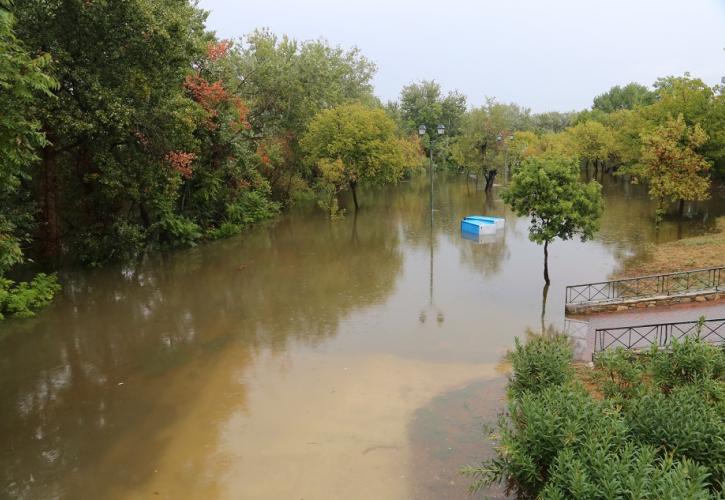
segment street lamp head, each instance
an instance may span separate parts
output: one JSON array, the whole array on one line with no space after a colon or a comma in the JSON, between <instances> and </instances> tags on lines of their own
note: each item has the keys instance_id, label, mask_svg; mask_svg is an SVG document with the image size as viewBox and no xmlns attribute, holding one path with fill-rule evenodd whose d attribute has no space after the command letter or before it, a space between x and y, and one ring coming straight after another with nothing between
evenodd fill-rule
<instances>
[{"instance_id":1,"label":"street lamp head","mask_svg":"<svg viewBox=\"0 0 725 500\"><path fill-rule=\"evenodd\" d=\"M499 134L496 139L496 140L500 142L500 140L501 142L503 138L501 134Z\"/></svg>"},{"instance_id":2,"label":"street lamp head","mask_svg":"<svg viewBox=\"0 0 725 500\"><path fill-rule=\"evenodd\" d=\"M425 135L426 131L426 126L424 125L420 125L418 128L418 132L420 136L421 136Z\"/></svg>"},{"instance_id":3,"label":"street lamp head","mask_svg":"<svg viewBox=\"0 0 725 500\"><path fill-rule=\"evenodd\" d=\"M438 135L443 135L445 132L445 127L443 124L439 124L437 127L437 131Z\"/></svg>"}]
</instances>

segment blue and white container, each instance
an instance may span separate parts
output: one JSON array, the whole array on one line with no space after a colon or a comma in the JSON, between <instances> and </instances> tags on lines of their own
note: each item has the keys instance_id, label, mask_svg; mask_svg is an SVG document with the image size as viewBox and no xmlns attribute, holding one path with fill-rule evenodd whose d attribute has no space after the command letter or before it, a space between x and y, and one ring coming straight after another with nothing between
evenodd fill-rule
<instances>
[{"instance_id":1,"label":"blue and white container","mask_svg":"<svg viewBox=\"0 0 725 500\"><path fill-rule=\"evenodd\" d=\"M466 220L472 220L487 221L493 221L498 229L503 228L505 224L505 219L500 217L490 216L486 216L474 215L472 216L468 216L463 219Z\"/></svg>"},{"instance_id":2,"label":"blue and white container","mask_svg":"<svg viewBox=\"0 0 725 500\"><path fill-rule=\"evenodd\" d=\"M470 218L466 217L461 222L461 232L464 233L476 235L491 234L495 234L497 229L496 222L492 220L488 220L475 218Z\"/></svg>"}]
</instances>

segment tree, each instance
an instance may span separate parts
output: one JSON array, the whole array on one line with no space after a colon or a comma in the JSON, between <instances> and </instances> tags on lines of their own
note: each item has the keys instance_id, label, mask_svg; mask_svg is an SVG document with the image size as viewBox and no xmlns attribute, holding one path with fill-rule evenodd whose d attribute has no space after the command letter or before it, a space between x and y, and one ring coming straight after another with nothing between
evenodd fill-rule
<instances>
[{"instance_id":1,"label":"tree","mask_svg":"<svg viewBox=\"0 0 725 500\"><path fill-rule=\"evenodd\" d=\"M535 114L531 116L531 122L534 130L539 133L556 133L564 131L568 127L572 125L577 118L578 113L574 112L558 112L554 111Z\"/></svg>"},{"instance_id":2,"label":"tree","mask_svg":"<svg viewBox=\"0 0 725 500\"><path fill-rule=\"evenodd\" d=\"M586 168L591 164L597 169L608 161L614 149L614 140L612 131L602 124L596 121L589 120L578 124L566 130L566 135L568 139L572 154L577 156L583 161Z\"/></svg>"},{"instance_id":3,"label":"tree","mask_svg":"<svg viewBox=\"0 0 725 500\"><path fill-rule=\"evenodd\" d=\"M530 217L529 237L531 241L544 245L544 277L546 284L550 283L548 268L548 244L556 238L567 240L578 234L583 242L590 239L598 229L603 206L601 187L595 180L585 184L579 180L579 169L578 160L553 153L547 153L543 155L526 159L514 173L509 185L502 194L503 199L509 204L517 215Z\"/></svg>"},{"instance_id":4,"label":"tree","mask_svg":"<svg viewBox=\"0 0 725 500\"><path fill-rule=\"evenodd\" d=\"M428 134L431 138L435 134L437 125L441 124L445 125L447 135L452 136L458 135L462 117L466 109L466 100L465 96L456 91L450 92L444 97L439 83L433 81L424 80L419 83L413 83L403 87L400 96L400 111L404 129L409 133L416 133L420 125L426 125Z\"/></svg>"},{"instance_id":5,"label":"tree","mask_svg":"<svg viewBox=\"0 0 725 500\"><path fill-rule=\"evenodd\" d=\"M299 141L313 117L322 110L352 102L374 103L372 80L377 67L361 54L357 48L346 50L330 45L323 40L300 41L284 36L279 37L267 30L258 30L245 37L237 67L241 94L250 109L247 119L250 123L252 135L260 139L262 150L270 161L262 164L261 169L271 186L275 199L286 202L295 186L313 182L313 173L305 169L305 163L301 161Z\"/></svg>"},{"instance_id":6,"label":"tree","mask_svg":"<svg viewBox=\"0 0 725 500\"><path fill-rule=\"evenodd\" d=\"M658 201L658 213L662 212L666 200L679 201L679 215L683 214L685 200L702 200L708 198L711 183L708 174L710 163L696 150L707 142L708 136L699 125L689 126L685 123L684 116L680 115L675 119L671 119L651 133L643 135L641 166L639 175L648 183L650 196Z\"/></svg>"},{"instance_id":7,"label":"tree","mask_svg":"<svg viewBox=\"0 0 725 500\"><path fill-rule=\"evenodd\" d=\"M57 88L57 83L44 72L50 62L50 56L46 53L33 58L16 37L14 31L15 19L11 11L13 4L8 0L0 0L0 86L0 165L0 204L3 208L0 218L0 277L13 266L24 259L20 244L28 237L18 233L18 226L24 226L27 234L32 209L18 191L22 181L30 177L28 166L36 159L36 151L47 143L36 115L35 102L40 95L52 96L52 89Z\"/></svg>"},{"instance_id":8,"label":"tree","mask_svg":"<svg viewBox=\"0 0 725 500\"><path fill-rule=\"evenodd\" d=\"M51 74L59 81L60 87L53 98L44 98L38 102L40 121L49 142L39 151L40 161L33 174L34 192L39 193L39 236L46 258L54 258L66 251L87 262L99 262L131 256L148 245L166 241L192 240L199 229L190 221L174 213L183 176L168 159L171 152L196 153L193 133L205 120L203 108L186 96L183 84L194 63L204 57L211 36L204 31L205 13L188 1L168 0L132 0L121 2L90 2L55 0L25 0L17 4L18 34L32 53L49 52L52 58Z\"/></svg>"},{"instance_id":9,"label":"tree","mask_svg":"<svg viewBox=\"0 0 725 500\"><path fill-rule=\"evenodd\" d=\"M626 109L633 109L638 106L646 106L652 104L655 100L655 93L650 90L645 86L637 83L632 82L623 87L615 86L608 91L594 98L593 109L609 113L619 110Z\"/></svg>"},{"instance_id":10,"label":"tree","mask_svg":"<svg viewBox=\"0 0 725 500\"><path fill-rule=\"evenodd\" d=\"M373 109L360 104L349 104L322 111L313 119L301 141L301 146L307 165L317 170L320 181L332 186L335 194L348 186L352 193L355 210L358 211L357 185L361 182L377 184L397 182L401 177L405 167L421 161L417 138L406 139L399 137L397 126L382 108Z\"/></svg>"},{"instance_id":11,"label":"tree","mask_svg":"<svg viewBox=\"0 0 725 500\"><path fill-rule=\"evenodd\" d=\"M36 151L47 144L37 116L35 104L40 95L50 97L58 83L45 73L51 59L46 53L32 57L14 34L15 18L11 12L13 5L10 0L0 0L0 205L2 209L0 216L0 320L7 314L22 316L32 315L32 310L41 307L49 302L59 287L54 276L39 274L30 282L16 283L5 277L6 273L24 260L23 245L29 241L32 228L33 204L20 187L30 179L30 164L37 159Z\"/></svg>"},{"instance_id":12,"label":"tree","mask_svg":"<svg viewBox=\"0 0 725 500\"><path fill-rule=\"evenodd\" d=\"M426 133L422 138L423 145L429 151L433 146L436 157L447 163L451 153L450 144L460 132L463 118L466 108L466 97L455 90L443 96L440 84L434 81L423 80L419 83L413 83L406 86L401 90L399 108L400 123L403 130L408 134L417 134L419 125L426 125ZM437 135L437 127L440 123L445 126L445 134L441 139Z\"/></svg>"},{"instance_id":13,"label":"tree","mask_svg":"<svg viewBox=\"0 0 725 500\"><path fill-rule=\"evenodd\" d=\"M468 171L472 170L479 171L483 174L486 180L485 190L490 189L494 180L498 168L504 166L513 130L521 130L528 126L530 117L528 109L522 108L515 104L501 104L492 99L487 99L487 103L480 107L473 108L464 114L461 121L460 132L451 149L454 160Z\"/></svg>"}]
</instances>

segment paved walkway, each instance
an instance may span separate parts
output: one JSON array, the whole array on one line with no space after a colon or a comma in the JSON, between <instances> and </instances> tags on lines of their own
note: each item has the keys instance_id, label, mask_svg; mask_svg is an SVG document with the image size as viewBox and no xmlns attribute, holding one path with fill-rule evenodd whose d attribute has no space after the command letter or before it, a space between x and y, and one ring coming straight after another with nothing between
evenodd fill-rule
<instances>
[{"instance_id":1,"label":"paved walkway","mask_svg":"<svg viewBox=\"0 0 725 500\"><path fill-rule=\"evenodd\" d=\"M608 328L691 321L697 321L702 315L707 319L714 319L725 318L725 301L721 300L713 303L696 303L680 304L667 307L648 308L606 313L600 313L583 316L571 316L570 319L588 323L588 327L582 325L572 336L575 341L575 356L577 360L590 361L594 346L594 333L597 328Z\"/></svg>"}]
</instances>

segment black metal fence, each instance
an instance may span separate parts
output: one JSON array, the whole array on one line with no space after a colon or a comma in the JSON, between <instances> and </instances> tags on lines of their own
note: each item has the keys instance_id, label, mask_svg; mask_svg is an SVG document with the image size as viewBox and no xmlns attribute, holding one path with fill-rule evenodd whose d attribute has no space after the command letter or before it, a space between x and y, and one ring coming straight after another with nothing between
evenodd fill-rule
<instances>
[{"instance_id":1,"label":"black metal fence","mask_svg":"<svg viewBox=\"0 0 725 500\"><path fill-rule=\"evenodd\" d=\"M647 276L580 285L566 286L566 304L579 304L614 301L658 296L675 295L698 291L711 290L719 291L725 284L725 266L713 268L696 270L684 272Z\"/></svg>"},{"instance_id":2,"label":"black metal fence","mask_svg":"<svg viewBox=\"0 0 725 500\"><path fill-rule=\"evenodd\" d=\"M619 327L613 328L603 328L595 330L594 347L594 355L607 349L621 347L627 349L646 349L653 345L664 347L669 346L673 339L681 339L687 336L699 336L702 340L721 345L725 344L725 318L700 321L694 321Z\"/></svg>"}]
</instances>

